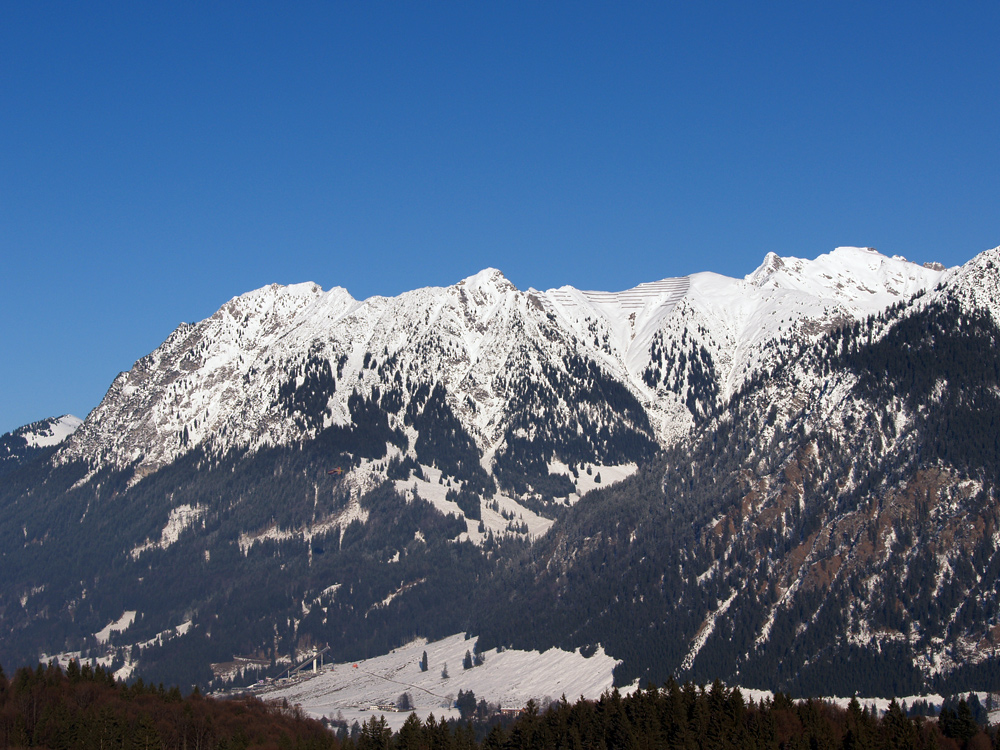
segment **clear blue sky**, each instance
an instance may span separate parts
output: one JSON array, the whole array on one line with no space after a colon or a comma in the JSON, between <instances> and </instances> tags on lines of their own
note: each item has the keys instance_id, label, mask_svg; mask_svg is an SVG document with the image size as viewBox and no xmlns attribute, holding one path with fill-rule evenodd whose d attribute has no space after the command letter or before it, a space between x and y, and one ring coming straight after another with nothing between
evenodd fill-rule
<instances>
[{"instance_id":1,"label":"clear blue sky","mask_svg":"<svg viewBox=\"0 0 1000 750\"><path fill-rule=\"evenodd\" d=\"M706 270L742 277L769 252L810 258L844 244L877 246L882 252L955 265L1000 242L1000 3L934 3L808 2L782 3L250 2L88 3L0 0L0 433L45 416L71 412L82 418L99 402L114 376L157 346L180 321L202 320L233 296L272 282L345 286L356 298L452 283L487 266L499 267L518 288L561 286L617 290L648 280Z\"/></svg>"}]
</instances>

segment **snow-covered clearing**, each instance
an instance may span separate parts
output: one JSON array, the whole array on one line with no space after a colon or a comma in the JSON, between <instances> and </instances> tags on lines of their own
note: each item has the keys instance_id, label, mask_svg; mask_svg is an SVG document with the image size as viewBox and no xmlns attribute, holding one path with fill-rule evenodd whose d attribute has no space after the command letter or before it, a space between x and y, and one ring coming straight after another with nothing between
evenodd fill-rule
<instances>
[{"instance_id":1,"label":"snow-covered clearing","mask_svg":"<svg viewBox=\"0 0 1000 750\"><path fill-rule=\"evenodd\" d=\"M144 544L135 546L130 553L132 558L136 559L145 551L155 548L166 549L177 541L184 530L194 524L196 520L204 514L206 508L199 506L193 506L185 504L171 509L167 522L162 530L158 541L147 540Z\"/></svg>"},{"instance_id":2,"label":"snow-covered clearing","mask_svg":"<svg viewBox=\"0 0 1000 750\"><path fill-rule=\"evenodd\" d=\"M541 653L508 649L498 653L494 650L484 652L485 662L480 666L465 670L462 665L466 651L472 652L475 640L457 634L435 642L419 639L384 655L363 661L325 666L316 674L307 673L256 692L263 700L287 699L290 704L299 704L305 712L314 717L342 715L349 723L356 720L362 723L372 716L371 706L394 703L401 694L409 692L416 714L423 720L432 712L436 718L458 717L458 711L452 707L459 690L475 692L476 699L507 708L521 708L530 700L558 699L563 694L572 702L581 697L596 698L613 685L612 671L617 662L600 648L590 657L553 648ZM389 727L399 729L409 713L385 712ZM425 650L428 656L428 671L422 672L418 664ZM446 664L449 678L441 677Z\"/></svg>"},{"instance_id":3,"label":"snow-covered clearing","mask_svg":"<svg viewBox=\"0 0 1000 750\"><path fill-rule=\"evenodd\" d=\"M634 463L619 465L606 465L596 464L588 465L588 468L578 472L579 476L573 476L569 466L561 461L555 460L548 465L549 474L564 474L574 483L575 493L569 497L571 503L575 503L581 497L592 490L618 482L636 473L638 466Z\"/></svg>"},{"instance_id":4,"label":"snow-covered clearing","mask_svg":"<svg viewBox=\"0 0 1000 750\"><path fill-rule=\"evenodd\" d=\"M524 523L527 527L529 537L536 538L545 534L553 524L553 520L542 517L508 497L499 493L482 503L481 516L485 529L497 535L508 533L508 524L512 521L516 523ZM446 499L447 492L460 486L457 482L451 487L441 483L441 471L435 468L421 465L424 480L413 477L406 480L395 480L395 488L409 500L413 498L414 489L418 496L432 504L436 509L445 514L451 514L463 518L464 514L457 504ZM468 539L477 544L481 544L487 535L478 531L478 521L466 519L468 531L459 538ZM500 512L495 511L487 505L496 502ZM509 518L503 518L503 513L507 514Z\"/></svg>"},{"instance_id":5,"label":"snow-covered clearing","mask_svg":"<svg viewBox=\"0 0 1000 750\"><path fill-rule=\"evenodd\" d=\"M112 632L122 632L128 629L135 620L137 612L133 611L126 611L119 619L108 624L94 635L98 642L102 644L106 643L110 638Z\"/></svg>"}]
</instances>

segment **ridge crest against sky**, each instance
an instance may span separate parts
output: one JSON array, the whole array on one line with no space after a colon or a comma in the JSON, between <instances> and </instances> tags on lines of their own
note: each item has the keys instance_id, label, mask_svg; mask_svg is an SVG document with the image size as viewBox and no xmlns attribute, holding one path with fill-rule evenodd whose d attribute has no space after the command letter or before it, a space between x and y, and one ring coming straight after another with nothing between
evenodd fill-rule
<instances>
[{"instance_id":1,"label":"ridge crest against sky","mask_svg":"<svg viewBox=\"0 0 1000 750\"><path fill-rule=\"evenodd\" d=\"M324 288L342 286L358 299L450 284L488 267L500 268L516 288L629 289L643 282L707 271L743 278L768 254L812 258L841 245L875 246L884 254L955 266L1000 242L1000 185L999 4L924 4L899 11L860 3L675 6L651 3L615 4L310 3L292 8L265 4L184 2L161 7L119 2L69 6L45 1L7 4L0 15L0 253L0 295L8 318L0 329L0 433L55 414L87 415L117 373L160 344L181 320L202 320L233 296L270 284L314 280Z\"/></svg>"}]
</instances>

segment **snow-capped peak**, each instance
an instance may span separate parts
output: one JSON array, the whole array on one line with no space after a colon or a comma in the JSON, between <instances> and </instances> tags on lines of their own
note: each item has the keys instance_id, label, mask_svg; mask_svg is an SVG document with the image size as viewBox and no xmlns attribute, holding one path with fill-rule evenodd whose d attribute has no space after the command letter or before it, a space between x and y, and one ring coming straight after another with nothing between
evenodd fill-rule
<instances>
[{"instance_id":1,"label":"snow-capped peak","mask_svg":"<svg viewBox=\"0 0 1000 750\"><path fill-rule=\"evenodd\" d=\"M886 294L904 298L935 283L940 279L941 271L912 263L900 256L889 258L873 248L839 247L830 253L821 255L811 261L793 257L782 258L770 252L760 267L746 277L747 283L759 289L792 289L804 291L812 295L849 301L859 301L867 297Z\"/></svg>"},{"instance_id":2,"label":"snow-capped peak","mask_svg":"<svg viewBox=\"0 0 1000 750\"><path fill-rule=\"evenodd\" d=\"M48 447L60 444L83 424L83 420L68 414L54 418L50 418L33 423L14 430L13 434L23 438L29 447L37 448Z\"/></svg>"},{"instance_id":3,"label":"snow-capped peak","mask_svg":"<svg viewBox=\"0 0 1000 750\"><path fill-rule=\"evenodd\" d=\"M516 287L507 279L502 272L497 269L491 267L487 267L479 272L460 281L457 286L472 289L480 289L486 287L493 289L504 291L516 291Z\"/></svg>"}]
</instances>

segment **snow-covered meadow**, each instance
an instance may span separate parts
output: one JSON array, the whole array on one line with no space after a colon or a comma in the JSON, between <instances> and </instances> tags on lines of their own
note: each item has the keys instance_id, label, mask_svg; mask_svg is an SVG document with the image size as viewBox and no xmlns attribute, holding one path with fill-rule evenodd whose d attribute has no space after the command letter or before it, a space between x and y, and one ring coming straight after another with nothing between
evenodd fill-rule
<instances>
[{"instance_id":1,"label":"snow-covered meadow","mask_svg":"<svg viewBox=\"0 0 1000 750\"><path fill-rule=\"evenodd\" d=\"M543 652L508 649L501 652L491 650L483 652L484 664L463 670L463 661L467 651L472 652L475 640L456 634L435 642L418 639L387 654L362 661L325 665L315 673L304 670L299 675L254 691L259 697L269 700L286 700L293 705L298 704L309 716L338 718L363 723L373 715L372 706L394 704L403 693L409 693L416 714L422 719L433 713L436 718L458 717L458 711L453 706L459 691L473 691L477 699L506 708L522 708L530 698L540 702L559 699L564 693L567 699L596 698L612 687L614 668L617 662L600 648L588 658L579 653L552 649ZM375 710L384 715L390 727L398 730L409 713ZM420 661L426 650L429 669L421 672Z\"/></svg>"}]
</instances>

